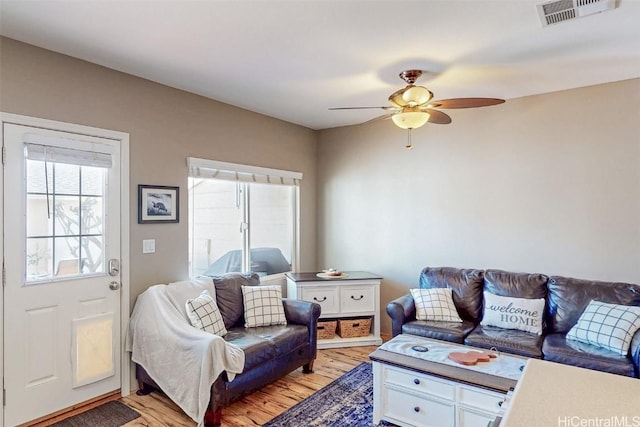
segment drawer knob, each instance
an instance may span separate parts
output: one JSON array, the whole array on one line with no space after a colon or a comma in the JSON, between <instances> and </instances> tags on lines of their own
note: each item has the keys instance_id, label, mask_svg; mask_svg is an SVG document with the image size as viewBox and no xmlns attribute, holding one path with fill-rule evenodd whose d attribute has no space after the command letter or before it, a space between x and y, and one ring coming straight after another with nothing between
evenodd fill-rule
<instances>
[{"instance_id":1,"label":"drawer knob","mask_svg":"<svg viewBox=\"0 0 640 427\"><path fill-rule=\"evenodd\" d=\"M498 407L502 407L503 403L504 405L504 400L499 402L498 403Z\"/></svg>"},{"instance_id":2,"label":"drawer knob","mask_svg":"<svg viewBox=\"0 0 640 427\"><path fill-rule=\"evenodd\" d=\"M420 407L417 406L412 409L416 412L420 412Z\"/></svg>"},{"instance_id":3,"label":"drawer knob","mask_svg":"<svg viewBox=\"0 0 640 427\"><path fill-rule=\"evenodd\" d=\"M354 300L362 300L364 297L364 295L360 295L360 296L361 297L357 298L352 295L349 297Z\"/></svg>"},{"instance_id":4,"label":"drawer knob","mask_svg":"<svg viewBox=\"0 0 640 427\"><path fill-rule=\"evenodd\" d=\"M313 300L317 302L323 302L327 300L327 297L326 296L321 299L316 298L318 297L313 297Z\"/></svg>"},{"instance_id":5,"label":"drawer knob","mask_svg":"<svg viewBox=\"0 0 640 427\"><path fill-rule=\"evenodd\" d=\"M416 379L413 380L414 384L418 385L420 384L420 380L416 378Z\"/></svg>"}]
</instances>

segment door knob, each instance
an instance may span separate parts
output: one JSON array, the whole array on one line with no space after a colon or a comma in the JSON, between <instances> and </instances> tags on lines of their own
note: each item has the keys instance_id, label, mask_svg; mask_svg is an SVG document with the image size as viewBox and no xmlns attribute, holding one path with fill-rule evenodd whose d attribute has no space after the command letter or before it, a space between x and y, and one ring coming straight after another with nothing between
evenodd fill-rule
<instances>
[{"instance_id":1,"label":"door knob","mask_svg":"<svg viewBox=\"0 0 640 427\"><path fill-rule=\"evenodd\" d=\"M120 289L120 283L116 281L112 281L111 283L110 281L109 287L110 289L115 291Z\"/></svg>"}]
</instances>

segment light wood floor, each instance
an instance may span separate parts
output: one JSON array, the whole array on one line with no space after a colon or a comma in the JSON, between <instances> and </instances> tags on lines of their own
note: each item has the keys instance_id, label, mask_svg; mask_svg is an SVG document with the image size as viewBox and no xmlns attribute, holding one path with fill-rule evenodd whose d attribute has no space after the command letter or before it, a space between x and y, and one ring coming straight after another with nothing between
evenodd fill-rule
<instances>
[{"instance_id":1,"label":"light wood floor","mask_svg":"<svg viewBox=\"0 0 640 427\"><path fill-rule=\"evenodd\" d=\"M364 361L369 361L368 356L378 347L374 346L358 347L319 350L314 366L314 374L305 374L299 369L277 381L247 396L223 410L223 416L222 423L223 427L235 427L260 426L270 420L298 402L304 399ZM139 418L126 424L125 427L144 426L162 427L160 426L193 427L197 425L172 402L162 394L154 392L146 396L138 396L133 394L120 400L142 414Z\"/></svg>"}]
</instances>

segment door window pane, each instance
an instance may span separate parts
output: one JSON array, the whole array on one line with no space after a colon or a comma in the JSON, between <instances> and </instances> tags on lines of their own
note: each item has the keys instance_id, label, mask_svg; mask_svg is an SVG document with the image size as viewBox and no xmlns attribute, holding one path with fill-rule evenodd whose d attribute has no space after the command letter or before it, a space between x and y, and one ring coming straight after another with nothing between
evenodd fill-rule
<instances>
[{"instance_id":1,"label":"door window pane","mask_svg":"<svg viewBox=\"0 0 640 427\"><path fill-rule=\"evenodd\" d=\"M67 194L78 195L80 188L80 166L68 164L54 163L55 166L54 171L54 185L58 194Z\"/></svg>"},{"instance_id":2,"label":"door window pane","mask_svg":"<svg viewBox=\"0 0 640 427\"><path fill-rule=\"evenodd\" d=\"M69 275L74 274L79 274L80 270L80 243L78 237L58 237L54 239L55 260L54 265L56 269L55 276Z\"/></svg>"},{"instance_id":3,"label":"door window pane","mask_svg":"<svg viewBox=\"0 0 640 427\"><path fill-rule=\"evenodd\" d=\"M90 195L99 196L104 194L103 181L104 179L105 169L101 168L93 167L82 167L81 182L81 195Z\"/></svg>"},{"instance_id":4,"label":"door window pane","mask_svg":"<svg viewBox=\"0 0 640 427\"><path fill-rule=\"evenodd\" d=\"M103 202L103 197L83 197L81 200L82 211L81 212L82 220L81 222L83 235L101 235L103 232L103 213L104 209Z\"/></svg>"},{"instance_id":5,"label":"door window pane","mask_svg":"<svg viewBox=\"0 0 640 427\"><path fill-rule=\"evenodd\" d=\"M65 236L78 235L79 233L80 211L79 206L80 201L78 196L55 196L55 236Z\"/></svg>"},{"instance_id":6,"label":"door window pane","mask_svg":"<svg viewBox=\"0 0 640 427\"><path fill-rule=\"evenodd\" d=\"M103 236L83 236L81 239L81 249L82 257L80 267L80 271L83 273L90 273L105 272L105 261Z\"/></svg>"},{"instance_id":7,"label":"door window pane","mask_svg":"<svg viewBox=\"0 0 640 427\"><path fill-rule=\"evenodd\" d=\"M28 178L27 183L27 192L30 193L46 194L47 184L51 186L53 182L53 169L50 164L48 166L45 180L45 162L41 161L27 160L26 165L26 169Z\"/></svg>"},{"instance_id":8,"label":"door window pane","mask_svg":"<svg viewBox=\"0 0 640 427\"><path fill-rule=\"evenodd\" d=\"M52 235L53 225L53 216L48 216L47 211L51 207L47 205L47 197L43 194L27 194L26 219L26 229L27 237L47 236ZM52 203L51 197L49 202Z\"/></svg>"},{"instance_id":9,"label":"door window pane","mask_svg":"<svg viewBox=\"0 0 640 427\"><path fill-rule=\"evenodd\" d=\"M53 239L49 238L28 238L26 242L26 272L27 280L38 280L44 278L50 277L52 273L53 245Z\"/></svg>"},{"instance_id":10,"label":"door window pane","mask_svg":"<svg viewBox=\"0 0 640 427\"><path fill-rule=\"evenodd\" d=\"M50 162L27 160L26 175L26 240L26 281L30 282L51 279L56 277L94 273L101 273L105 272L104 222L106 169ZM45 168L48 179L45 180Z\"/></svg>"}]
</instances>

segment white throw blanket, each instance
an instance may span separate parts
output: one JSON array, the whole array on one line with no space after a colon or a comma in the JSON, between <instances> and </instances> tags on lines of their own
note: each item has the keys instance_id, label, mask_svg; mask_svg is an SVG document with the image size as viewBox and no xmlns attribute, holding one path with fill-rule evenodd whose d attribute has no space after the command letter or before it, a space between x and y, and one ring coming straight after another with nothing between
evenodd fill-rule
<instances>
[{"instance_id":1,"label":"white throw blanket","mask_svg":"<svg viewBox=\"0 0 640 427\"><path fill-rule=\"evenodd\" d=\"M173 283L169 285L158 285L152 286L138 296L129 324L126 347L132 354L132 360L142 366L150 376L165 393L174 402L201 427L209 401L211 385L224 370L230 381L237 373L241 373L244 365L244 352L236 346L227 342L222 338L191 326L186 315L185 304L187 299L196 297L206 288L211 295L215 295L215 288L211 279L203 278L195 280Z\"/></svg>"}]
</instances>

